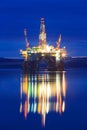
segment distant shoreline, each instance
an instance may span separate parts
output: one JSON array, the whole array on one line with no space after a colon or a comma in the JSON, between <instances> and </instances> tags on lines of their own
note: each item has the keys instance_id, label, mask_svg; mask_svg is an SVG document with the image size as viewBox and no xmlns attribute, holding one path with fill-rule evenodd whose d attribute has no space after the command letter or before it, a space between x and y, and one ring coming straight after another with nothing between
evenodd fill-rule
<instances>
[{"instance_id":1,"label":"distant shoreline","mask_svg":"<svg viewBox=\"0 0 87 130\"><path fill-rule=\"evenodd\" d=\"M64 66L65 70L67 68L74 68L87 67L87 57L68 57L64 59ZM24 59L10 58L5 58L1 57L0 60L0 69L5 68L22 68L23 66Z\"/></svg>"},{"instance_id":2,"label":"distant shoreline","mask_svg":"<svg viewBox=\"0 0 87 130\"><path fill-rule=\"evenodd\" d=\"M23 62L24 60L23 59L11 58L2 58L1 56L0 61L0 68L22 68Z\"/></svg>"},{"instance_id":3,"label":"distant shoreline","mask_svg":"<svg viewBox=\"0 0 87 130\"><path fill-rule=\"evenodd\" d=\"M65 69L66 68L78 68L82 67L86 68L87 66L87 57L73 57L69 58L66 58L64 62Z\"/></svg>"}]
</instances>

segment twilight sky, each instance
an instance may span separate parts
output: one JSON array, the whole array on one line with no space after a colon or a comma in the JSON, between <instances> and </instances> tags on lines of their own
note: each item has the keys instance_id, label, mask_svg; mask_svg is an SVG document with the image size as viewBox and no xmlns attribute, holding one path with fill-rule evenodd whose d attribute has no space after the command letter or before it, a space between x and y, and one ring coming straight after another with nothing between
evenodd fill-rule
<instances>
[{"instance_id":1,"label":"twilight sky","mask_svg":"<svg viewBox=\"0 0 87 130\"><path fill-rule=\"evenodd\" d=\"M74 56L83 56L87 55L87 9L87 5L86 0L3 0L1 1L0 2L0 57L4 56L5 57L9 57L13 56L16 57L20 57L20 56L19 52L20 48L25 48L25 44L23 32L23 31L26 26L28 33L28 37L31 45L37 45L38 43L38 38L40 22L40 18L43 17L45 18L46 29L47 35L47 43L55 45L56 40L57 40L60 33L62 34L62 41L61 46L66 46L69 55Z\"/></svg>"}]
</instances>

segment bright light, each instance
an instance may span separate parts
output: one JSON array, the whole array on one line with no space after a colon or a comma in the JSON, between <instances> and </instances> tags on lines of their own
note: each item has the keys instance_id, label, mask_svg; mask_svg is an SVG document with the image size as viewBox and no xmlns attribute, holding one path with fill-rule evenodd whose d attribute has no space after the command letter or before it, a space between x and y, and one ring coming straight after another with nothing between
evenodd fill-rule
<instances>
[{"instance_id":1,"label":"bright light","mask_svg":"<svg viewBox=\"0 0 87 130\"><path fill-rule=\"evenodd\" d=\"M66 57L66 53L62 53L62 57Z\"/></svg>"},{"instance_id":2,"label":"bright light","mask_svg":"<svg viewBox=\"0 0 87 130\"><path fill-rule=\"evenodd\" d=\"M60 55L58 51L56 54L56 61L59 61L60 59Z\"/></svg>"},{"instance_id":3,"label":"bright light","mask_svg":"<svg viewBox=\"0 0 87 130\"><path fill-rule=\"evenodd\" d=\"M20 53L22 53L22 49L20 49Z\"/></svg>"},{"instance_id":4,"label":"bright light","mask_svg":"<svg viewBox=\"0 0 87 130\"><path fill-rule=\"evenodd\" d=\"M50 51L50 47L48 45L46 47L48 53Z\"/></svg>"},{"instance_id":5,"label":"bright light","mask_svg":"<svg viewBox=\"0 0 87 130\"><path fill-rule=\"evenodd\" d=\"M65 110L65 102L63 100L62 108L62 112L66 111Z\"/></svg>"}]
</instances>

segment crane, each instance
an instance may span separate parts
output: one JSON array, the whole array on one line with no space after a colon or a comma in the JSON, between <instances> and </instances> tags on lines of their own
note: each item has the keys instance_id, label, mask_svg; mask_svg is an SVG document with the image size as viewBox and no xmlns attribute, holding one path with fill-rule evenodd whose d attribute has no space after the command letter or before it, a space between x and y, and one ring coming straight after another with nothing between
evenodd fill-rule
<instances>
[{"instance_id":1,"label":"crane","mask_svg":"<svg viewBox=\"0 0 87 130\"><path fill-rule=\"evenodd\" d=\"M26 49L30 48L29 47L29 44L27 36L27 31L25 27L24 31L25 41L26 45Z\"/></svg>"},{"instance_id":2,"label":"crane","mask_svg":"<svg viewBox=\"0 0 87 130\"><path fill-rule=\"evenodd\" d=\"M57 42L56 43L56 47L59 48L60 48L61 38L61 33L60 35Z\"/></svg>"}]
</instances>

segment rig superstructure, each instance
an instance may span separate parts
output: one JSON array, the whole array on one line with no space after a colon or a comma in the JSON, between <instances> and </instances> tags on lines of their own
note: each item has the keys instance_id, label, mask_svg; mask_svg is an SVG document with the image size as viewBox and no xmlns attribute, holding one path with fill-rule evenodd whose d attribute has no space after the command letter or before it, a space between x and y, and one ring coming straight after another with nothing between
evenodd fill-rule
<instances>
[{"instance_id":1,"label":"rig superstructure","mask_svg":"<svg viewBox=\"0 0 87 130\"><path fill-rule=\"evenodd\" d=\"M45 68L43 67L48 68L52 68L52 69L56 67L56 69L61 68L61 65L63 64L60 64L62 59L64 59L66 56L66 49L65 47L61 48L60 49L61 37L61 33L60 35L57 42L56 43L56 47L47 45L46 38L46 34L45 27L44 18L41 18L40 32L39 37L39 41L38 45L31 48L30 49L30 45L27 38L27 32L25 28L24 31L26 46L26 50L20 50L20 55L21 53L24 58L26 63L27 62L28 63L28 67L37 68L41 68L39 67Z\"/></svg>"}]
</instances>

